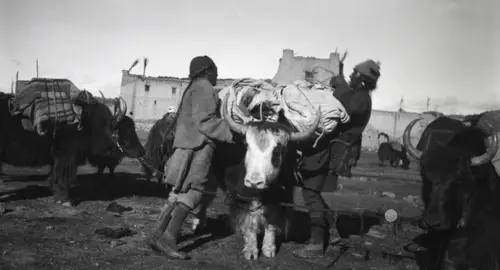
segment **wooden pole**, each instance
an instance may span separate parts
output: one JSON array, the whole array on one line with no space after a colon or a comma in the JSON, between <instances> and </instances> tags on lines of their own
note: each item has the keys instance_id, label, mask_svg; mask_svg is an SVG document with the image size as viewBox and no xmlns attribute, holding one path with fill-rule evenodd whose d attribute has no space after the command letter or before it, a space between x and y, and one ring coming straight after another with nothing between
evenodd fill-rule
<instances>
[{"instance_id":1,"label":"wooden pole","mask_svg":"<svg viewBox=\"0 0 500 270\"><path fill-rule=\"evenodd\" d=\"M38 59L36 59L36 78L40 77L39 76L39 66Z\"/></svg>"}]
</instances>

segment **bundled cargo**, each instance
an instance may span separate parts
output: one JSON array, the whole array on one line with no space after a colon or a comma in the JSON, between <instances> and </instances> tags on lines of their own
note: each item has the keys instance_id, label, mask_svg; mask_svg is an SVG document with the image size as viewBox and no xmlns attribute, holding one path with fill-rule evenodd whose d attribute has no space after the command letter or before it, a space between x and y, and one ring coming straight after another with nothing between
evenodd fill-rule
<instances>
[{"instance_id":1,"label":"bundled cargo","mask_svg":"<svg viewBox=\"0 0 500 270\"><path fill-rule=\"evenodd\" d=\"M298 131L302 131L306 130L313 124L315 115L319 108L320 118L320 125L318 126L317 135L330 133L335 129L339 121L343 123L348 122L350 118L341 102L333 96L333 89L327 86L320 84L314 84L305 80L296 80L291 84L285 85L281 85L277 88L281 100L280 104L285 116Z\"/></svg>"},{"instance_id":2,"label":"bundled cargo","mask_svg":"<svg viewBox=\"0 0 500 270\"><path fill-rule=\"evenodd\" d=\"M259 120L266 119L270 121L277 121L278 113L280 109L280 100L276 92L274 87L270 84L262 80L247 78L243 78L234 81L230 86L226 87L219 92L219 97L222 101L226 95L229 95L227 106L228 106L228 111L234 120L238 123L242 123L254 120ZM258 111L258 117L248 116L253 111ZM221 108L221 115L222 113L222 106Z\"/></svg>"},{"instance_id":3,"label":"bundled cargo","mask_svg":"<svg viewBox=\"0 0 500 270\"><path fill-rule=\"evenodd\" d=\"M344 123L350 120L349 116L341 102L333 96L333 89L327 86L318 83L314 84L304 80L297 80L290 84L274 86L264 81L247 78L235 80L232 85L222 89L219 93L219 97L222 101L226 95L229 95L227 104L230 115L237 123L244 124L252 121L264 119L270 121L277 121L281 111L284 116L297 131L302 132L308 130L314 123L316 114L319 109L320 119L320 123L316 132L316 139L334 130L339 122Z\"/></svg>"},{"instance_id":4,"label":"bundled cargo","mask_svg":"<svg viewBox=\"0 0 500 270\"><path fill-rule=\"evenodd\" d=\"M35 131L42 136L48 132L49 127L55 124L75 124L79 122L78 116L73 105L72 96L76 96L80 92L69 80L63 79L49 79L37 78L30 81L24 89L10 101L10 111L12 115L19 115L23 118L28 120L32 124L31 129ZM28 125L24 128L30 128Z\"/></svg>"}]
</instances>

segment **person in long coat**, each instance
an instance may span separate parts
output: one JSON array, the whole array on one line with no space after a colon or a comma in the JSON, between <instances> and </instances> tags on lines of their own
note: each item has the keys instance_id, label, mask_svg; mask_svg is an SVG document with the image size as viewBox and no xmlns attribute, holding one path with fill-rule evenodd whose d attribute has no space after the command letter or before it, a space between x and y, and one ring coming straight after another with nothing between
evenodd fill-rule
<instances>
[{"instance_id":1,"label":"person in long coat","mask_svg":"<svg viewBox=\"0 0 500 270\"><path fill-rule=\"evenodd\" d=\"M338 175L350 175L350 169L355 160L359 158L359 150L351 147L361 143L362 133L370 119L372 107L370 92L376 89L377 82L380 75L380 69L379 64L370 59L355 66L348 84L342 75L332 78L332 85L335 89L334 96L341 101L350 116L350 122L339 124L335 130L319 142L316 148L302 149L302 157L300 169L303 185L303 196L306 204L309 208L311 237L308 245L294 252L295 255L301 258L323 257L326 243L339 242L340 238L335 226L334 214L324 211L327 207L321 196L321 192L328 191L328 187L332 188L332 183L337 183Z\"/></svg>"},{"instance_id":2,"label":"person in long coat","mask_svg":"<svg viewBox=\"0 0 500 270\"><path fill-rule=\"evenodd\" d=\"M209 193L217 190L217 182L213 176L211 169L216 143L233 143L233 134L225 121L217 116L218 99L215 87L218 78L217 67L211 58L207 56L199 56L192 60L190 66L190 83L183 94L174 124L175 128L175 136L173 144L173 152L165 167L164 182L173 187L168 200L151 235L147 238L147 242L151 248L172 259L188 259L189 257L186 253L179 251L177 247L177 241L182 225L190 212L197 208L203 203L210 201L206 199Z\"/></svg>"}]
</instances>

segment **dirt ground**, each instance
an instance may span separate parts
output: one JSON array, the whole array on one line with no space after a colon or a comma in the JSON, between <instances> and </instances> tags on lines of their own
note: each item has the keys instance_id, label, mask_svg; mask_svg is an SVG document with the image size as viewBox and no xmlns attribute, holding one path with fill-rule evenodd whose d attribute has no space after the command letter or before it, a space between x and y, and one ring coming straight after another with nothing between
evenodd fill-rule
<instances>
[{"instance_id":1,"label":"dirt ground","mask_svg":"<svg viewBox=\"0 0 500 270\"><path fill-rule=\"evenodd\" d=\"M381 168L376 164L376 154L365 152L351 179L339 179L339 189L333 193L325 194L325 198L334 208L353 213L342 212L337 225L342 235L348 236L348 248L330 250L325 258L320 260L304 260L294 257L292 252L304 245L302 241L307 238L306 214L298 211L291 217L293 221L292 236L282 244L275 259L261 257L255 261L246 261L241 254L243 243L242 236L230 233L226 225L227 209L222 191L209 211L209 221L206 233L202 235L193 235L186 224L181 243L184 250L189 252L192 258L188 261L171 261L155 254L144 243L145 237L154 224L164 202L164 195L155 183L147 182L142 178L138 162L126 159L118 168L114 180L106 177L98 179L93 175L95 169L87 166L79 169L79 184L75 188L83 201L74 208L54 204L43 181L48 169L25 169L4 166L4 172L10 176L0 187L0 269L330 269L418 269L414 253L406 252L403 247L412 242L412 238L421 233L414 223L421 210L419 179L416 170L417 165L414 161L409 171L387 167ZM396 225L386 222L377 213L390 208L395 209L402 221ZM114 235L102 235L107 231L115 231Z\"/></svg>"}]
</instances>

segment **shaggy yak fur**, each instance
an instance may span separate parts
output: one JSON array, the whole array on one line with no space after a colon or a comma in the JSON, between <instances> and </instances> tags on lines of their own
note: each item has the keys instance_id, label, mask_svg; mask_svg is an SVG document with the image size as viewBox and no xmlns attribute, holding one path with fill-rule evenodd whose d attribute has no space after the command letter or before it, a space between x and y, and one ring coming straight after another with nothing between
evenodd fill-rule
<instances>
[{"instance_id":1,"label":"shaggy yak fur","mask_svg":"<svg viewBox=\"0 0 500 270\"><path fill-rule=\"evenodd\" d=\"M294 143L309 140L319 124L319 114L314 124L307 130L300 133L294 131L286 119L281 114L277 123L270 122L263 120L245 125L236 123L229 115L227 107L228 94L221 105L223 109L222 115L236 135L243 136L240 140L236 139L236 145L223 145L216 153L214 164L217 179L223 179L222 186L230 196L230 213L235 231L243 233L244 239L243 255L247 260L258 259L259 251L257 240L258 235L263 234L262 254L267 257L274 257L276 253L277 240L283 235L279 233L286 230L288 208L284 207L281 203L293 203L293 188L296 184L295 171L298 166L296 152ZM254 113L258 114L258 107Z\"/></svg>"},{"instance_id":2,"label":"shaggy yak fur","mask_svg":"<svg viewBox=\"0 0 500 270\"><path fill-rule=\"evenodd\" d=\"M145 152L144 159L147 165L142 164L142 169L146 176L146 179L150 180L153 174L155 173L152 168L163 174L166 162L171 155L174 133L173 123L175 118L175 113L166 113L161 119L157 120L151 129L150 129L145 147ZM160 184L162 180L162 175L157 175L157 180Z\"/></svg>"},{"instance_id":3,"label":"shaggy yak fur","mask_svg":"<svg viewBox=\"0 0 500 270\"><path fill-rule=\"evenodd\" d=\"M39 136L36 132L23 129L21 116L12 116L9 110L9 102L15 95L0 93L0 162L19 167L37 167L51 165L51 173L49 177L50 186L54 193L56 202L71 205L75 198L70 194L70 186L76 178L79 153L88 151L95 154L103 153L116 145L112 137L113 121L120 118L121 112L113 115L107 106L99 102L89 92L83 91L74 103L82 108L81 123L83 128L80 132L76 126L61 125L57 126L55 136L51 133L45 136Z\"/></svg>"},{"instance_id":4,"label":"shaggy yak fur","mask_svg":"<svg viewBox=\"0 0 500 270\"><path fill-rule=\"evenodd\" d=\"M485 139L490 135L476 127L463 125L446 144L438 143L421 152L414 148L410 143L407 148L410 154L420 159L421 175L423 182L421 195L424 202L424 209L420 224L422 228L431 231L444 233L445 237L440 237L438 245L442 248L441 257L437 259L437 266L449 269L497 269L500 264L500 233L498 229L500 225L500 179L490 161L496 151L495 147L487 149L485 145Z\"/></svg>"},{"instance_id":5,"label":"shaggy yak fur","mask_svg":"<svg viewBox=\"0 0 500 270\"><path fill-rule=\"evenodd\" d=\"M247 146L244 141L240 141L233 145L221 145L217 151L214 160L214 168L218 180L222 180L219 184L229 197L231 225L234 231L243 234L245 242L243 253L244 257L249 260L258 258L259 252L257 245L257 234L264 234L262 249L263 255L267 257L274 257L276 250L276 241L286 239L287 217L288 208L281 206L280 202L293 203L293 189L296 184L293 170L296 166L296 157L293 145L284 143L283 148L277 150L277 154L282 155L281 169L278 176L264 189L251 188L244 185L244 181L246 174L245 157L247 150ZM263 133L270 132L284 136L289 132L285 127L275 123L264 122L251 124L252 128Z\"/></svg>"},{"instance_id":6,"label":"shaggy yak fur","mask_svg":"<svg viewBox=\"0 0 500 270\"><path fill-rule=\"evenodd\" d=\"M115 169L125 157L134 158L141 157L146 153L140 141L136 132L134 121L128 116L124 115L120 122L116 123L114 134L115 139L120 147L116 146L102 154L97 155L90 152L86 153L86 157L90 165L98 168L97 172L97 176L101 176L107 166L111 176L114 176Z\"/></svg>"}]
</instances>

